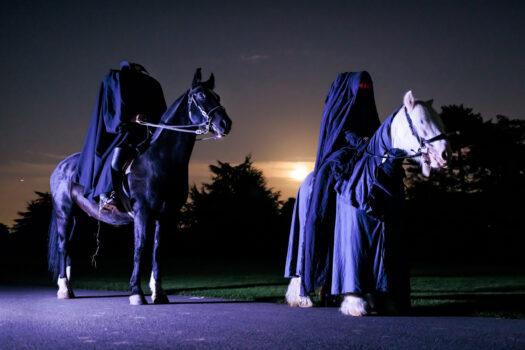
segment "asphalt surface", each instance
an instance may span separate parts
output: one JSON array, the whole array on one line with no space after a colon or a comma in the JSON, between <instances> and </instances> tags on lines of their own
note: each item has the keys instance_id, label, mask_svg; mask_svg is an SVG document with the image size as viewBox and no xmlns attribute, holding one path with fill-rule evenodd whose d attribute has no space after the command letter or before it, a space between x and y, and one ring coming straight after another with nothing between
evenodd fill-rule
<instances>
[{"instance_id":1,"label":"asphalt surface","mask_svg":"<svg viewBox=\"0 0 525 350\"><path fill-rule=\"evenodd\" d=\"M75 290L78 298L70 300L57 300L55 288L0 286L0 349L235 349L477 349L525 349L525 320L458 317L371 317L356 318L345 316L339 313L337 308L323 308L301 309L270 303L256 303L193 297L169 296L171 304L163 305L130 306L127 294L116 292Z\"/></svg>"}]
</instances>

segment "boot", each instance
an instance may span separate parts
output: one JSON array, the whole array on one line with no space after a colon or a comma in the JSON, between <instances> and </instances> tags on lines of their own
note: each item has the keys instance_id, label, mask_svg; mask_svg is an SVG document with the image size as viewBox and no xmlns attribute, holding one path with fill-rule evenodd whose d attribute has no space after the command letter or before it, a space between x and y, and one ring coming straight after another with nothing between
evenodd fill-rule
<instances>
[{"instance_id":1,"label":"boot","mask_svg":"<svg viewBox=\"0 0 525 350\"><path fill-rule=\"evenodd\" d=\"M130 159L134 156L134 152L130 149L125 147L116 147L113 151L112 159L111 164L111 170L112 184L114 189L109 196L105 206L107 205L114 206L118 206L119 200L118 202L117 196L119 197L123 194L122 185L122 181L124 177L124 169L127 162Z\"/></svg>"}]
</instances>

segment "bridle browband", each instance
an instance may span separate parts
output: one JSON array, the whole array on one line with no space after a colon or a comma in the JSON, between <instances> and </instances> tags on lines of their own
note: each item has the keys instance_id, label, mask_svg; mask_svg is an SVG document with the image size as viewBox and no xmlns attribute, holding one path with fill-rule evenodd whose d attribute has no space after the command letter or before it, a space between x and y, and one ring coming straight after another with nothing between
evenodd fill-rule
<instances>
[{"instance_id":1,"label":"bridle browband","mask_svg":"<svg viewBox=\"0 0 525 350\"><path fill-rule=\"evenodd\" d=\"M195 93L190 90L188 94L188 116L192 115L191 114L191 107L193 103L196 106L204 118L203 122L199 124L177 125L166 124L162 122L158 124L150 123L143 121L137 121L141 125L149 126L157 128L186 133L190 133L198 135L204 135L208 133L212 129L213 113L220 109L225 110L223 106L219 104L207 111L201 106L195 98ZM215 133L215 136L197 139L197 141L211 140L220 138L223 136L219 133Z\"/></svg>"}]
</instances>

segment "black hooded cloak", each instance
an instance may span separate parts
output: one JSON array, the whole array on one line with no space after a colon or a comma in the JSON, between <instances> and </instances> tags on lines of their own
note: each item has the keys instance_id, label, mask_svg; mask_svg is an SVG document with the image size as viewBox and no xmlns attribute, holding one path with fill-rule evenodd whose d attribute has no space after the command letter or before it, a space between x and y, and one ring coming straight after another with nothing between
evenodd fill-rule
<instances>
[{"instance_id":1,"label":"black hooded cloak","mask_svg":"<svg viewBox=\"0 0 525 350\"><path fill-rule=\"evenodd\" d=\"M166 108L166 104L161 86L141 65L122 61L119 70L112 70L103 78L87 135L80 156L76 174L73 181L83 186L85 196L92 199L97 197L102 193L110 192L113 188L111 180L111 154L114 148L123 146L135 149L144 149L147 145L149 133L146 127L130 122L138 114L143 115L148 122L158 123Z\"/></svg>"}]
</instances>

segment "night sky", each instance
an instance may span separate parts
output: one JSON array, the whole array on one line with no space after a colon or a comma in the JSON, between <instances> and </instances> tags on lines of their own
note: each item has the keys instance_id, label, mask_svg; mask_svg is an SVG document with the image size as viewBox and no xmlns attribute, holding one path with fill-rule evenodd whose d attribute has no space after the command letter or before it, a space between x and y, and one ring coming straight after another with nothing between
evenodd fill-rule
<instances>
[{"instance_id":1,"label":"night sky","mask_svg":"<svg viewBox=\"0 0 525 350\"><path fill-rule=\"evenodd\" d=\"M379 115L383 119L400 104L403 94L410 89L421 99L434 99L436 107L451 104L464 104L488 119L500 114L513 118L525 118L525 1L394 1L390 2L358 1L289 2L207 1L178 1L90 1L81 6L73 1L12 1L4 4L0 13L0 73L0 222L10 225L29 200L36 198L34 190L49 191L49 175L56 164L67 155L80 151L89 123L102 77L122 60L141 63L163 86L168 105L190 87L195 68L202 67L205 77L212 71L216 77L216 89L233 122L232 134L218 142L202 142L195 146L190 168L191 184L209 180L207 165L217 160L240 163L249 152L275 190L281 190L284 198L295 195L299 182L288 177L298 161L311 168L315 155L324 100L331 83L339 72L366 70L372 75Z\"/></svg>"}]
</instances>

